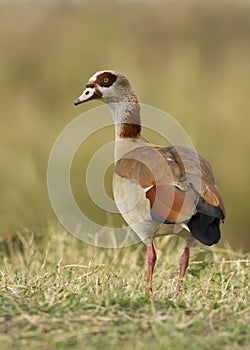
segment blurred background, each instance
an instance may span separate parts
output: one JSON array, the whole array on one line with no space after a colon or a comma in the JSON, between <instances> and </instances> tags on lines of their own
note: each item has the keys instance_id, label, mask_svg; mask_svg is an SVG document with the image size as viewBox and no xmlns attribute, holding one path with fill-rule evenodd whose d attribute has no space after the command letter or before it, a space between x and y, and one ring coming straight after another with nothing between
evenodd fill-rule
<instances>
[{"instance_id":1,"label":"blurred background","mask_svg":"<svg viewBox=\"0 0 250 350\"><path fill-rule=\"evenodd\" d=\"M233 249L246 251L250 249L249 230L249 207L250 139L249 135L250 121L249 109L250 93L250 5L248 1L68 1L37 1L0 1L0 81L1 93L0 116L1 120L0 135L0 179L1 189L0 214L0 232L2 237L23 228L44 229L57 222L49 201L46 182L47 165L52 146L62 129L79 114L100 104L95 102L75 108L72 102L78 97L91 74L100 69L114 69L127 75L142 102L164 110L175 118L189 134L197 150L211 162L215 173L217 184L225 201L228 217L222 228L223 234L222 245L230 244ZM100 140L112 141L114 130L109 128L102 133L93 135L77 153L73 163L71 175L73 191L83 211L100 223L110 220L105 212L95 207L84 188L84 170ZM111 169L106 173L107 191L111 192ZM157 143L157 138L150 141Z\"/></svg>"}]
</instances>

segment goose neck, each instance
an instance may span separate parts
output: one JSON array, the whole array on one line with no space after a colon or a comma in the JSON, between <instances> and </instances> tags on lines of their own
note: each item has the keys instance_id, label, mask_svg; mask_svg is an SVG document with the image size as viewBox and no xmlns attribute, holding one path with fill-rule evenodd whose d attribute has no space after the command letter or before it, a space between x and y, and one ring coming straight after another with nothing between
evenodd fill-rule
<instances>
[{"instance_id":1,"label":"goose neck","mask_svg":"<svg viewBox=\"0 0 250 350\"><path fill-rule=\"evenodd\" d=\"M116 134L116 138L130 138L135 139L140 138L141 129L140 106L138 102L117 102L108 105L111 111L115 127Z\"/></svg>"}]
</instances>

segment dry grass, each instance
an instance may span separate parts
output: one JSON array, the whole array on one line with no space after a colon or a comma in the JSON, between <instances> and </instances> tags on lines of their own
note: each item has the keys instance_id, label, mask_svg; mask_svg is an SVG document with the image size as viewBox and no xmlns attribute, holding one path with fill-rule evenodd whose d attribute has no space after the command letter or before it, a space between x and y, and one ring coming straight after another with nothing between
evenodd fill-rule
<instances>
[{"instance_id":1,"label":"dry grass","mask_svg":"<svg viewBox=\"0 0 250 350\"><path fill-rule=\"evenodd\" d=\"M191 263L179 299L173 299L178 273L178 260L182 250L174 238L159 240L157 248L159 257L154 278L154 293L150 298L144 295L146 267L145 247L141 244L119 250L103 250L84 245L59 228L47 224L54 219L49 203L46 185L46 171L50 150L60 131L78 114L95 105L82 106L81 111L74 109L72 104L89 75L98 69L109 68L123 72L129 77L142 102L163 109L175 117L189 133L198 151L211 161L227 208L228 218L223 228L223 242L231 241L235 249L249 250L249 136L250 8L241 2L161 2L140 6L131 2L124 4L93 1L81 6L73 6L71 2L42 5L31 1L27 3L0 3L0 50L1 126L0 133L1 231L2 237L0 259L0 348L5 349L109 349L209 349L220 350L250 349L249 256L220 248L208 249L198 246L192 250ZM79 196L83 210L97 219L100 214L82 189L83 166L91 157L92 147L85 148L72 169L72 184ZM42 234L34 230L8 236L7 232L23 227L48 227ZM99 135L89 141L88 146L105 137Z\"/></svg>"},{"instance_id":2,"label":"dry grass","mask_svg":"<svg viewBox=\"0 0 250 350\"><path fill-rule=\"evenodd\" d=\"M159 241L157 249L159 258L154 279L154 294L149 297L144 294L146 269L145 262L145 248L142 244L120 250L107 250L86 246L57 228L49 231L50 239L48 243L46 236L38 242L34 242L32 233L19 233L8 241L4 240L1 244L3 253L1 257L0 340L0 349L34 349L38 348L103 349L180 349L248 349L250 344L249 273L249 257L227 250L205 249L199 246L192 250L191 262L181 295L177 300L173 298L178 272L178 258L182 250L174 238Z\"/></svg>"}]
</instances>

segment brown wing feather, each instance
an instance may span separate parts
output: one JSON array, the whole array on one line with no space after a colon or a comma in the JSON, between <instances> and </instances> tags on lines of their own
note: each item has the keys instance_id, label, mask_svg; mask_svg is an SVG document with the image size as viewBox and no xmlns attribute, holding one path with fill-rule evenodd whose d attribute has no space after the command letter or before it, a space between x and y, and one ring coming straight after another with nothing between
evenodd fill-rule
<instances>
[{"instance_id":1,"label":"brown wing feather","mask_svg":"<svg viewBox=\"0 0 250 350\"><path fill-rule=\"evenodd\" d=\"M169 160L168 155L167 148L165 148L165 152L162 152L161 148L150 146L143 146L135 149L129 152L116 162L115 168L115 172L121 176L129 179L138 183L144 188L150 186L155 183L162 184L174 184L176 181L183 180L183 174L179 165L175 161L171 154L169 152Z\"/></svg>"},{"instance_id":2,"label":"brown wing feather","mask_svg":"<svg viewBox=\"0 0 250 350\"><path fill-rule=\"evenodd\" d=\"M160 152L166 153L165 149L172 154L174 158L180 166L183 172L185 172L187 182L191 184L194 189L199 195L202 198L212 205L217 206L221 209L225 217L225 209L224 204L218 189L215 184L214 175L211 167L208 161L194 151L188 148L179 146L173 147L164 147L158 148Z\"/></svg>"},{"instance_id":3,"label":"brown wing feather","mask_svg":"<svg viewBox=\"0 0 250 350\"><path fill-rule=\"evenodd\" d=\"M174 186L172 185L162 185L158 186L156 185L146 192L146 196L150 201L150 206L159 217L164 221L179 223L184 222L190 218L194 214L196 210L196 195L193 190L189 190L186 192L182 191Z\"/></svg>"},{"instance_id":4,"label":"brown wing feather","mask_svg":"<svg viewBox=\"0 0 250 350\"><path fill-rule=\"evenodd\" d=\"M117 161L115 168L115 172L119 175L139 184L144 188L154 185L146 194L147 198L150 200L151 208L162 218L174 222L182 222L190 218L196 211L196 207L199 197L203 199L210 204L220 208L225 216L225 211L223 201L215 184L212 170L210 164L202 157L192 150L185 147L155 147L151 145L145 145L127 153L124 157Z\"/></svg>"}]
</instances>

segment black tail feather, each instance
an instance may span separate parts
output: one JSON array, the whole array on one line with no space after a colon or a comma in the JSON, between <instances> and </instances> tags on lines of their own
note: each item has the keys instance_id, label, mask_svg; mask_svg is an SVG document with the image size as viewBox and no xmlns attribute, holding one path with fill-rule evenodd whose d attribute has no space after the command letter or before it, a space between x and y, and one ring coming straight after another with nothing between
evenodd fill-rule
<instances>
[{"instance_id":1,"label":"black tail feather","mask_svg":"<svg viewBox=\"0 0 250 350\"><path fill-rule=\"evenodd\" d=\"M187 224L193 236L198 240L204 244L208 245L212 245L216 243L220 240L221 235L220 232L219 223L219 219L199 212L197 212L190 220Z\"/></svg>"}]
</instances>

